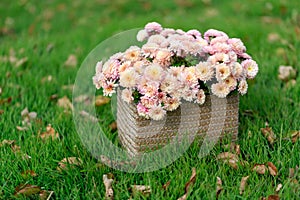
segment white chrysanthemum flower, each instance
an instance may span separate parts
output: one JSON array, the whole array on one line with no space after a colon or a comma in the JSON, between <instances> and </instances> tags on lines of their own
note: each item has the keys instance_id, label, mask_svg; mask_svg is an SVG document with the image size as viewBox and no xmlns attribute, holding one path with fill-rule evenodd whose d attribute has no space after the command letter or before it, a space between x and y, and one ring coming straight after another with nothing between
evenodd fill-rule
<instances>
[{"instance_id":1,"label":"white chrysanthemum flower","mask_svg":"<svg viewBox=\"0 0 300 200\"><path fill-rule=\"evenodd\" d=\"M165 30L164 28L160 34L165 37L169 37L167 36L174 34L176 31L173 29L169 28L165 28Z\"/></svg>"},{"instance_id":2,"label":"white chrysanthemum flower","mask_svg":"<svg viewBox=\"0 0 300 200\"><path fill-rule=\"evenodd\" d=\"M235 62L233 63L232 63L230 67L231 67L231 73L234 78L238 80L245 78L244 76L245 76L244 70L245 71L240 63L236 62Z\"/></svg>"},{"instance_id":3,"label":"white chrysanthemum flower","mask_svg":"<svg viewBox=\"0 0 300 200\"><path fill-rule=\"evenodd\" d=\"M178 88L175 87L177 87L179 83L177 79L173 76L171 74L167 74L165 78L163 80L160 86L160 89L165 92L167 93L171 93Z\"/></svg>"},{"instance_id":4,"label":"white chrysanthemum flower","mask_svg":"<svg viewBox=\"0 0 300 200\"><path fill-rule=\"evenodd\" d=\"M116 93L116 92L115 88L119 85L117 83L116 85L113 81L110 81L106 82L106 83L102 85L103 89L103 92L104 96L112 96L112 94Z\"/></svg>"},{"instance_id":5,"label":"white chrysanthemum flower","mask_svg":"<svg viewBox=\"0 0 300 200\"><path fill-rule=\"evenodd\" d=\"M247 81L244 79L242 79L239 83L238 90L241 95L243 95L247 93L248 87Z\"/></svg>"},{"instance_id":6,"label":"white chrysanthemum flower","mask_svg":"<svg viewBox=\"0 0 300 200\"><path fill-rule=\"evenodd\" d=\"M230 75L231 71L230 72L230 67L223 63L216 65L216 77L218 81L224 80Z\"/></svg>"},{"instance_id":7,"label":"white chrysanthemum flower","mask_svg":"<svg viewBox=\"0 0 300 200\"><path fill-rule=\"evenodd\" d=\"M149 117L154 120L162 120L164 117L166 113L166 111L160 106L154 106L150 108L149 111Z\"/></svg>"},{"instance_id":8,"label":"white chrysanthemum flower","mask_svg":"<svg viewBox=\"0 0 300 200\"><path fill-rule=\"evenodd\" d=\"M124 101L128 103L131 103L134 99L132 95L132 91L130 89L124 88L126 89L122 90L122 92L121 96L123 100Z\"/></svg>"},{"instance_id":9,"label":"white chrysanthemum flower","mask_svg":"<svg viewBox=\"0 0 300 200\"><path fill-rule=\"evenodd\" d=\"M126 61L120 65L118 70L119 72L120 73L124 71L130 67L131 65L131 61Z\"/></svg>"},{"instance_id":10,"label":"white chrysanthemum flower","mask_svg":"<svg viewBox=\"0 0 300 200\"><path fill-rule=\"evenodd\" d=\"M223 82L227 85L228 88L229 86L230 91L234 90L236 88L237 84L237 80L232 76L228 76Z\"/></svg>"},{"instance_id":11,"label":"white chrysanthemum flower","mask_svg":"<svg viewBox=\"0 0 300 200\"><path fill-rule=\"evenodd\" d=\"M97 62L95 69L97 75L98 74L102 73L103 62L101 61L102 62Z\"/></svg>"},{"instance_id":12,"label":"white chrysanthemum flower","mask_svg":"<svg viewBox=\"0 0 300 200\"><path fill-rule=\"evenodd\" d=\"M146 67L145 71L144 72L144 76L149 80L157 81L161 81L163 79L164 71L160 65L156 64L152 64L152 65Z\"/></svg>"},{"instance_id":13,"label":"white chrysanthemum flower","mask_svg":"<svg viewBox=\"0 0 300 200\"><path fill-rule=\"evenodd\" d=\"M149 36L146 30L140 30L137 35L137 39L140 43L141 42L147 39Z\"/></svg>"},{"instance_id":14,"label":"white chrysanthemum flower","mask_svg":"<svg viewBox=\"0 0 300 200\"><path fill-rule=\"evenodd\" d=\"M135 46L131 46L130 48L125 51L124 56L126 60L135 61L139 60L140 58L141 49L139 47Z\"/></svg>"},{"instance_id":15,"label":"white chrysanthemum flower","mask_svg":"<svg viewBox=\"0 0 300 200\"><path fill-rule=\"evenodd\" d=\"M168 111L173 111L177 109L179 107L180 103L179 98L174 98L174 97L172 98L165 98L164 102L163 100L164 104L164 108Z\"/></svg>"},{"instance_id":16,"label":"white chrysanthemum flower","mask_svg":"<svg viewBox=\"0 0 300 200\"><path fill-rule=\"evenodd\" d=\"M143 54L147 57L149 57L153 58L155 56L156 52L160 47L158 44L154 43L147 43L142 46L142 50Z\"/></svg>"},{"instance_id":17,"label":"white chrysanthemum flower","mask_svg":"<svg viewBox=\"0 0 300 200\"><path fill-rule=\"evenodd\" d=\"M201 105L204 104L206 96L205 97L205 93L203 89L200 89L197 94L196 97L197 95L196 101L195 102Z\"/></svg>"},{"instance_id":18,"label":"white chrysanthemum flower","mask_svg":"<svg viewBox=\"0 0 300 200\"><path fill-rule=\"evenodd\" d=\"M205 82L211 80L213 78L214 72L213 68L206 62L201 62L195 66L196 70L195 70L197 78L200 79L200 80Z\"/></svg>"},{"instance_id":19,"label":"white chrysanthemum flower","mask_svg":"<svg viewBox=\"0 0 300 200\"><path fill-rule=\"evenodd\" d=\"M134 69L130 68L124 71L125 72L120 73L120 85L124 87L135 87L139 76L138 74Z\"/></svg>"},{"instance_id":20,"label":"white chrysanthemum flower","mask_svg":"<svg viewBox=\"0 0 300 200\"><path fill-rule=\"evenodd\" d=\"M217 96L221 98L225 98L229 93L230 91L226 84L224 83L219 82L219 83L212 84L211 89L212 93Z\"/></svg>"},{"instance_id":21,"label":"white chrysanthemum flower","mask_svg":"<svg viewBox=\"0 0 300 200\"><path fill-rule=\"evenodd\" d=\"M153 35L149 37L148 42L151 43L155 43L159 45L164 42L165 42L166 38L164 36L160 35Z\"/></svg>"},{"instance_id":22,"label":"white chrysanthemum flower","mask_svg":"<svg viewBox=\"0 0 300 200\"><path fill-rule=\"evenodd\" d=\"M246 60L241 63L241 64L246 71L246 74L247 78L251 79L255 77L257 75L258 71L258 67L257 63L253 60L249 59Z\"/></svg>"}]
</instances>

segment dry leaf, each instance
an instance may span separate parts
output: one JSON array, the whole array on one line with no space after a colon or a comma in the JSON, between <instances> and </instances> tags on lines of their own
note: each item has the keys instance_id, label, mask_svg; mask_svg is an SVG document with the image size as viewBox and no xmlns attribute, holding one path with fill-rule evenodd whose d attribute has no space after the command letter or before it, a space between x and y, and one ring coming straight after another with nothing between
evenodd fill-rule
<instances>
[{"instance_id":1,"label":"dry leaf","mask_svg":"<svg viewBox=\"0 0 300 200\"><path fill-rule=\"evenodd\" d=\"M30 176L32 177L36 177L38 175L34 172L36 171L30 170L25 170L27 171L23 171L21 174L23 178L26 178Z\"/></svg>"},{"instance_id":2,"label":"dry leaf","mask_svg":"<svg viewBox=\"0 0 300 200\"><path fill-rule=\"evenodd\" d=\"M0 109L0 114L1 116L4 112L5 111Z\"/></svg>"},{"instance_id":3,"label":"dry leaf","mask_svg":"<svg viewBox=\"0 0 300 200\"><path fill-rule=\"evenodd\" d=\"M258 173L259 174L266 174L264 173L268 170L267 167L263 164L255 164L253 168L251 169L254 171Z\"/></svg>"},{"instance_id":4,"label":"dry leaf","mask_svg":"<svg viewBox=\"0 0 300 200\"><path fill-rule=\"evenodd\" d=\"M269 195L267 199L268 200L280 200L279 196L277 194L275 195Z\"/></svg>"},{"instance_id":5,"label":"dry leaf","mask_svg":"<svg viewBox=\"0 0 300 200\"><path fill-rule=\"evenodd\" d=\"M76 67L77 65L77 59L75 55L71 54L71 56L70 54L68 58L65 62L64 65L68 67Z\"/></svg>"},{"instance_id":6,"label":"dry leaf","mask_svg":"<svg viewBox=\"0 0 300 200\"><path fill-rule=\"evenodd\" d=\"M239 190L240 190L240 195L242 195L245 189L247 182L247 181L249 178L249 176L245 176L247 177L242 177Z\"/></svg>"},{"instance_id":7,"label":"dry leaf","mask_svg":"<svg viewBox=\"0 0 300 200\"><path fill-rule=\"evenodd\" d=\"M11 146L12 145L15 143L15 140L8 140L4 139L0 144L0 147L7 145Z\"/></svg>"},{"instance_id":8,"label":"dry leaf","mask_svg":"<svg viewBox=\"0 0 300 200\"><path fill-rule=\"evenodd\" d=\"M124 161L126 162L122 161L122 162L109 159L109 158L103 155L101 155L100 158L101 162L108 166L115 168L118 168L122 166L123 168L125 165L125 168L128 164L131 167L133 167L137 165L136 162L132 161L131 162L127 161L128 162Z\"/></svg>"},{"instance_id":9,"label":"dry leaf","mask_svg":"<svg viewBox=\"0 0 300 200\"><path fill-rule=\"evenodd\" d=\"M107 173L106 175L105 173L103 176L103 184L104 182L106 192L105 193L105 198L110 200L114 199L114 192L112 188L113 179L108 177Z\"/></svg>"},{"instance_id":10,"label":"dry leaf","mask_svg":"<svg viewBox=\"0 0 300 200\"><path fill-rule=\"evenodd\" d=\"M167 189L169 186L171 182L170 180L168 181L161 187L165 190L167 190Z\"/></svg>"},{"instance_id":11,"label":"dry leaf","mask_svg":"<svg viewBox=\"0 0 300 200\"><path fill-rule=\"evenodd\" d=\"M217 157L217 161L218 160L224 161L223 162L228 164L235 169L239 168L238 167L237 163L239 162L238 157L237 155L229 152L222 152L224 153L220 153Z\"/></svg>"},{"instance_id":12,"label":"dry leaf","mask_svg":"<svg viewBox=\"0 0 300 200\"><path fill-rule=\"evenodd\" d=\"M67 170L70 165L70 167L73 166L80 166L82 164L82 160L80 158L74 157L67 157L69 158L65 158L58 163L60 165L57 168L58 171Z\"/></svg>"},{"instance_id":13,"label":"dry leaf","mask_svg":"<svg viewBox=\"0 0 300 200\"><path fill-rule=\"evenodd\" d=\"M106 104L110 102L110 98L105 96L99 95L97 97L96 95L95 104L97 106L101 106Z\"/></svg>"},{"instance_id":14,"label":"dry leaf","mask_svg":"<svg viewBox=\"0 0 300 200\"><path fill-rule=\"evenodd\" d=\"M277 185L279 186L276 187L275 193L276 191L278 193L281 189L283 186L281 183Z\"/></svg>"},{"instance_id":15,"label":"dry leaf","mask_svg":"<svg viewBox=\"0 0 300 200\"><path fill-rule=\"evenodd\" d=\"M145 196L149 195L150 193L151 195L151 187L146 185L133 185L131 186L132 190L134 196L140 194L144 195Z\"/></svg>"},{"instance_id":16,"label":"dry leaf","mask_svg":"<svg viewBox=\"0 0 300 200\"><path fill-rule=\"evenodd\" d=\"M94 116L87 112L83 110L82 111L81 110L79 114L81 115L81 116L86 118L87 119L92 121L93 122L98 122L98 119Z\"/></svg>"},{"instance_id":17,"label":"dry leaf","mask_svg":"<svg viewBox=\"0 0 300 200\"><path fill-rule=\"evenodd\" d=\"M20 67L26 65L28 61L28 58L27 57L23 57L25 58L21 58L19 61L18 59L15 65L16 67Z\"/></svg>"},{"instance_id":18,"label":"dry leaf","mask_svg":"<svg viewBox=\"0 0 300 200\"><path fill-rule=\"evenodd\" d=\"M20 146L16 145L17 144L13 144L12 143L11 148L14 153L16 153L20 152L21 149Z\"/></svg>"},{"instance_id":19,"label":"dry leaf","mask_svg":"<svg viewBox=\"0 0 300 200\"><path fill-rule=\"evenodd\" d=\"M58 100L57 105L60 107L64 108L66 110L73 110L73 105L67 96L65 96L59 99Z\"/></svg>"},{"instance_id":20,"label":"dry leaf","mask_svg":"<svg viewBox=\"0 0 300 200\"><path fill-rule=\"evenodd\" d=\"M272 176L276 176L278 172L278 171L276 167L272 162L269 162L267 163L269 171Z\"/></svg>"},{"instance_id":21,"label":"dry leaf","mask_svg":"<svg viewBox=\"0 0 300 200\"><path fill-rule=\"evenodd\" d=\"M281 80L286 82L292 79L295 79L297 74L297 71L291 66L280 66L278 72L279 72L278 77Z\"/></svg>"},{"instance_id":22,"label":"dry leaf","mask_svg":"<svg viewBox=\"0 0 300 200\"><path fill-rule=\"evenodd\" d=\"M63 85L62 88L64 90L69 90L73 91L74 85L72 84L70 85Z\"/></svg>"},{"instance_id":23,"label":"dry leaf","mask_svg":"<svg viewBox=\"0 0 300 200\"><path fill-rule=\"evenodd\" d=\"M268 126L265 127L267 128L261 128L261 131L264 136L265 136L270 144L271 144L272 146L275 141L276 137L272 129L273 128L271 128Z\"/></svg>"},{"instance_id":24,"label":"dry leaf","mask_svg":"<svg viewBox=\"0 0 300 200\"><path fill-rule=\"evenodd\" d=\"M268 41L272 43L273 42L275 42L279 40L280 38L279 34L277 33L269 33L268 36Z\"/></svg>"},{"instance_id":25,"label":"dry leaf","mask_svg":"<svg viewBox=\"0 0 300 200\"><path fill-rule=\"evenodd\" d=\"M17 127L15 128L19 131L24 131L28 130L28 127L15 126Z\"/></svg>"},{"instance_id":26,"label":"dry leaf","mask_svg":"<svg viewBox=\"0 0 300 200\"><path fill-rule=\"evenodd\" d=\"M87 101L89 101L89 96L87 95L80 95L74 98L74 100L75 102L80 103Z\"/></svg>"},{"instance_id":27,"label":"dry leaf","mask_svg":"<svg viewBox=\"0 0 300 200\"><path fill-rule=\"evenodd\" d=\"M0 96L2 93L2 88L0 86Z\"/></svg>"},{"instance_id":28,"label":"dry leaf","mask_svg":"<svg viewBox=\"0 0 300 200\"><path fill-rule=\"evenodd\" d=\"M220 177L217 177L216 186L216 198L217 200L220 194L223 189L222 185L222 181Z\"/></svg>"},{"instance_id":29,"label":"dry leaf","mask_svg":"<svg viewBox=\"0 0 300 200\"><path fill-rule=\"evenodd\" d=\"M117 130L117 122L116 121L112 122L109 126L109 128L113 131Z\"/></svg>"},{"instance_id":30,"label":"dry leaf","mask_svg":"<svg viewBox=\"0 0 300 200\"><path fill-rule=\"evenodd\" d=\"M24 196L28 197L39 193L41 190L41 188L39 186L27 184L20 184L22 185L17 186L15 190L14 196L18 197L20 196Z\"/></svg>"},{"instance_id":31,"label":"dry leaf","mask_svg":"<svg viewBox=\"0 0 300 200\"><path fill-rule=\"evenodd\" d=\"M44 132L41 134L39 134L40 138L44 140L51 138L53 140L57 139L59 138L59 134L56 132L54 128L53 129L50 123L46 128L46 132Z\"/></svg>"},{"instance_id":32,"label":"dry leaf","mask_svg":"<svg viewBox=\"0 0 300 200\"><path fill-rule=\"evenodd\" d=\"M189 193L191 186L195 183L196 177L196 168L192 168L192 174L189 180L185 185L185 194L181 197L177 199L179 200L183 200L187 199L187 197Z\"/></svg>"},{"instance_id":33,"label":"dry leaf","mask_svg":"<svg viewBox=\"0 0 300 200\"><path fill-rule=\"evenodd\" d=\"M296 143L296 142L300 137L300 131L293 131L291 135L292 139L292 142L295 143Z\"/></svg>"},{"instance_id":34,"label":"dry leaf","mask_svg":"<svg viewBox=\"0 0 300 200\"><path fill-rule=\"evenodd\" d=\"M39 194L39 200L49 200L53 194L54 192L55 191L51 191L41 190Z\"/></svg>"},{"instance_id":35,"label":"dry leaf","mask_svg":"<svg viewBox=\"0 0 300 200\"><path fill-rule=\"evenodd\" d=\"M47 75L49 76L46 76L41 79L41 83L50 82L54 79L53 78L51 75Z\"/></svg>"}]
</instances>

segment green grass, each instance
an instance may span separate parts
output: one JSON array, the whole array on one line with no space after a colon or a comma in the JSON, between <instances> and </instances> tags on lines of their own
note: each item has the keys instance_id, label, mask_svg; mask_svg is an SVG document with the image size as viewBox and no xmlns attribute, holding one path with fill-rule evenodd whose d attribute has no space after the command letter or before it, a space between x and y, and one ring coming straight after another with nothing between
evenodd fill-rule
<instances>
[{"instance_id":1,"label":"green grass","mask_svg":"<svg viewBox=\"0 0 300 200\"><path fill-rule=\"evenodd\" d=\"M103 199L105 191L101 176L106 173L113 173L115 178L113 186L116 199L128 199L131 195L130 186L134 184L150 185L152 190L150 197L139 196L134 199L176 199L183 195L185 183L189 180L193 166L197 171L196 181L189 195L189 199L216 199L216 177L219 176L223 182L223 190L218 199L255 199L272 194L279 183L284 184L279 193L280 199L300 199L300 185L291 182L289 178L289 168L295 168L300 162L300 139L294 144L286 138L291 130L300 130L300 79L298 74L296 86L287 88L277 78L279 65L291 65L300 71L300 31L300 4L298 0L264 1L223 1L213 0L208 5L197 0L179 1L157 1L101 0L89 1L77 0L57 1L2 0L0 6L0 57L9 55L10 49L14 49L18 58L28 57L26 65L18 67L8 62L0 61L0 85L2 92L0 99L13 98L10 103L0 104L0 110L4 110L0 117L0 141L5 139L16 140L16 144L21 147L21 152L30 155L31 159L22 159L22 154L15 154L8 145L0 147L0 199L14 199L15 187L22 183L41 186L46 190L54 191L53 199ZM49 97L55 93L60 98L66 95L72 99L72 90L63 89L63 86L73 84L80 64L91 50L100 42L116 33L133 28L143 27L148 21L158 21L165 27L180 28L184 30L195 28L203 32L210 28L223 30L231 37L240 37L247 47L247 51L258 62L260 69L258 76L249 85L249 93L240 98L240 122L238 143L241 147L241 157L250 164L236 170L216 160L216 155L226 150L223 145L217 145L207 158L197 159L198 148L195 144L185 155L169 166L158 171L138 174L123 173L100 164L90 154L82 144L76 132L71 112L67 113L56 105L56 100L50 102ZM15 128L22 125L21 111L26 107L31 111L36 111L38 120L32 123L32 127L26 131L19 131ZM272 162L278 167L278 176L274 177L268 174L259 175L250 170L254 164ZM61 173L56 169L60 160L73 156L83 159L83 165ZM44 131L47 124L51 124L60 135L60 139L44 142L37 136L39 130ZM278 138L271 147L260 131L267 120ZM64 63L70 54L75 54L79 64L74 68L65 68ZM239 184L242 177L249 175L248 185L243 195L239 195ZM24 178L20 173L26 170L34 170L38 176ZM281 39L272 43L267 40L269 33L278 33ZM52 82L42 82L42 78L52 75ZM167 191L162 190L162 185L171 180ZM250 116L244 114L246 110L252 110L254 114ZM52 51L46 51L49 44L53 45ZM266 22L264 16L269 16L270 22ZM299 172L295 177L300 181ZM178 2L184 4L179 7Z\"/></svg>"}]
</instances>

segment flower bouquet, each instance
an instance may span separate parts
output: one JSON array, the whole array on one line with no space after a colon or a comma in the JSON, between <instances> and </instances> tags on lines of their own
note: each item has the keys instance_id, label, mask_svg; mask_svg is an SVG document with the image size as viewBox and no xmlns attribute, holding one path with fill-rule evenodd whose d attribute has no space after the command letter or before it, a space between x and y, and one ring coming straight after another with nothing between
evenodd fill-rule
<instances>
[{"instance_id":1,"label":"flower bouquet","mask_svg":"<svg viewBox=\"0 0 300 200\"><path fill-rule=\"evenodd\" d=\"M238 126L238 112L239 94L244 95L248 90L247 79L253 79L258 71L258 65L246 52L246 48L241 40L237 38L229 38L227 34L221 31L211 29L202 34L197 30L190 30L186 32L180 29L164 28L156 22L151 22L138 32L137 40L144 43L142 47L134 46L129 47L125 52L120 52L113 55L105 62L101 61L96 64L96 73L93 78L93 82L97 89L103 88L103 95L110 96L117 92L118 104L117 119L119 136L125 147L135 154L153 146L162 146L169 142L177 134L181 134L178 127L186 127L184 132L196 132L190 134L204 134L211 126L216 127L221 123L222 127L215 128L215 132L231 132L236 138ZM222 109L225 113L224 120L220 120L218 114ZM188 112L183 123L182 112ZM213 100L215 108L211 109ZM159 132L151 135L150 132ZM180 108L184 107L184 111Z\"/></svg>"}]
</instances>

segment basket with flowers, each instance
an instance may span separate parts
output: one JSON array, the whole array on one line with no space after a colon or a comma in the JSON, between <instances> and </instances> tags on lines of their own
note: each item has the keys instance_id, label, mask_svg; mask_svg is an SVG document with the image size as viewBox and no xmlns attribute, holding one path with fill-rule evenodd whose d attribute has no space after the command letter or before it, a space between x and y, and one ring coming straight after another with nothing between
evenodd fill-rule
<instances>
[{"instance_id":1,"label":"basket with flowers","mask_svg":"<svg viewBox=\"0 0 300 200\"><path fill-rule=\"evenodd\" d=\"M117 92L118 103L117 120L119 137L124 146L133 154L164 145L183 132L190 132L194 135L203 135L209 128L214 127L212 137L216 137L216 132L231 133L236 139L238 127L238 120L239 94L244 95L248 88L247 79L253 79L258 71L258 65L246 52L246 48L241 40L237 38L229 38L227 34L221 31L212 29L206 31L203 35L197 30L190 30L186 32L180 29L164 28L156 22L151 22L138 32L136 40L145 42L141 47L131 46L124 52L120 52L113 55L105 62L99 61L96 66L96 73L93 78L93 82L97 89L103 88L103 94L109 96ZM219 116L220 111L224 111L224 116ZM182 117L184 112L186 117ZM212 101L214 106L212 110Z\"/></svg>"}]
</instances>

